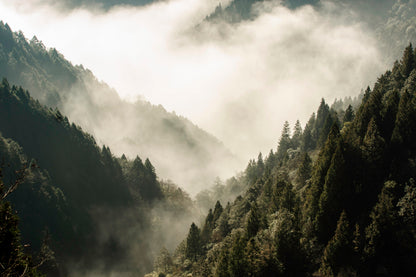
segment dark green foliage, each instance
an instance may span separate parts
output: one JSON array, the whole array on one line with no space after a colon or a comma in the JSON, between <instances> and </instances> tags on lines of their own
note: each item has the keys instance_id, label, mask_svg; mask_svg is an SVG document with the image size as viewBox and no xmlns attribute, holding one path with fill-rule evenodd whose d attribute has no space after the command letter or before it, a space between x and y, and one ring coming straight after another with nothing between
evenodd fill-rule
<instances>
[{"instance_id":1,"label":"dark green foliage","mask_svg":"<svg viewBox=\"0 0 416 277\"><path fill-rule=\"evenodd\" d=\"M150 159L146 159L144 165L140 157L136 156L136 157L131 166L127 171L126 178L129 184L133 189L137 190L138 195L139 195L146 201L153 201L161 198L162 194L160 186L157 181L156 176L155 169L149 160Z\"/></svg>"},{"instance_id":2,"label":"dark green foliage","mask_svg":"<svg viewBox=\"0 0 416 277\"><path fill-rule=\"evenodd\" d=\"M334 125L329 135L325 145L321 151L317 160L314 165L310 185L308 189L308 194L306 195L305 208L305 215L307 216L307 220L313 221L317 214L319 209L319 203L320 199L324 186L327 173L331 164L332 157L338 143L340 134L337 125Z\"/></svg>"},{"instance_id":3,"label":"dark green foliage","mask_svg":"<svg viewBox=\"0 0 416 277\"><path fill-rule=\"evenodd\" d=\"M247 269L246 266L247 266L245 252L246 241L244 237L241 233L236 233L238 234L235 234L231 248L229 260L229 268L230 276L233 277L246 276Z\"/></svg>"},{"instance_id":4,"label":"dark green foliage","mask_svg":"<svg viewBox=\"0 0 416 277\"><path fill-rule=\"evenodd\" d=\"M203 253L201 236L199 228L193 223L192 222L186 241L186 257L193 261L196 261L201 254Z\"/></svg>"},{"instance_id":5,"label":"dark green foliage","mask_svg":"<svg viewBox=\"0 0 416 277\"><path fill-rule=\"evenodd\" d=\"M416 242L413 230L404 224L398 214L397 204L401 189L399 185L393 181L385 182L382 192L380 193L378 202L374 207L370 215L371 221L370 225L366 229L366 241L365 252L366 262L368 266L366 270L370 272L377 270L391 276L409 276L414 275L416 271L412 265L413 262L416 257L414 246Z\"/></svg>"},{"instance_id":6,"label":"dark green foliage","mask_svg":"<svg viewBox=\"0 0 416 277\"><path fill-rule=\"evenodd\" d=\"M261 217L260 212L258 208L256 203L253 203L250 210L249 216L247 222L247 236L250 238L256 235L259 230L261 226Z\"/></svg>"},{"instance_id":7,"label":"dark green foliage","mask_svg":"<svg viewBox=\"0 0 416 277\"><path fill-rule=\"evenodd\" d=\"M292 147L295 149L299 148L301 143L302 135L302 128L300 123L299 120L297 120L294 127L292 139L291 144L292 142Z\"/></svg>"},{"instance_id":8,"label":"dark green foliage","mask_svg":"<svg viewBox=\"0 0 416 277\"><path fill-rule=\"evenodd\" d=\"M222 175L223 167L218 161L222 161L229 166L236 167L236 159L219 140L204 131L184 117L179 116L172 112L168 112L160 105L156 106L144 101L139 100L134 103L121 100L116 91L97 79L90 70L86 69L82 66L74 66L61 54L55 49L48 49L35 37L29 41L25 38L21 32L12 32L7 24L0 23L0 79L4 77L12 84L21 86L26 90L16 89L16 96L24 103L29 99L26 89L30 91L31 96L41 104L53 107L56 121L65 124L69 124L68 120L63 113L82 127L84 131L103 134L100 139L105 143L118 148L129 149L129 155L139 154L145 164L145 157L149 157L153 164L159 164L158 172L183 184L201 187L210 185L213 176ZM114 4L116 0L75 0L79 2L106 2L110 1ZM182 174L183 170L191 167L197 170L194 174ZM157 198L157 191L149 191L149 196ZM100 184L102 180L109 180L103 173L102 179L97 180L96 184ZM174 162L164 157L182 157ZM124 126L115 132L113 126ZM59 141L52 141L53 144L59 144ZM125 3L133 0L121 0ZM27 153L31 158L33 153ZM32 157L39 159L38 155ZM107 172L112 175L112 170ZM59 0L69 2L74 1ZM164 153L159 155L154 153Z\"/></svg>"},{"instance_id":9,"label":"dark green foliage","mask_svg":"<svg viewBox=\"0 0 416 277\"><path fill-rule=\"evenodd\" d=\"M412 44L410 43L408 47L405 48L402 60L401 61L401 72L404 79L405 79L410 76L411 71L415 68L416 64L415 65L416 61L414 55Z\"/></svg>"},{"instance_id":10,"label":"dark green foliage","mask_svg":"<svg viewBox=\"0 0 416 277\"><path fill-rule=\"evenodd\" d=\"M288 121L285 121L280 139L278 145L277 153L277 157L280 159L284 158L285 155L287 155L287 150L292 147L291 143L290 132L290 127Z\"/></svg>"},{"instance_id":11,"label":"dark green foliage","mask_svg":"<svg viewBox=\"0 0 416 277\"><path fill-rule=\"evenodd\" d=\"M345 211L343 211L340 216L337 225L334 236L330 239L327 245L324 250L322 258L321 265L319 271L323 276L350 276L354 273L350 269L353 250L352 248L349 223L347 219Z\"/></svg>"},{"instance_id":12,"label":"dark green foliage","mask_svg":"<svg viewBox=\"0 0 416 277\"><path fill-rule=\"evenodd\" d=\"M321 132L326 126L324 125L328 125L331 127L332 125L330 121L331 121L329 106L326 104L324 99L322 98L320 105L318 109L314 126L314 132L312 135L314 136L314 140L318 142L320 138L320 137L324 137L323 142L325 142L325 135L322 135Z\"/></svg>"},{"instance_id":13,"label":"dark green foliage","mask_svg":"<svg viewBox=\"0 0 416 277\"><path fill-rule=\"evenodd\" d=\"M216 276L415 276L416 246L416 204L415 200L416 156L416 73L410 47L406 51L401 63L396 63L392 71L388 71L377 80L372 91L367 87L360 106L353 108L352 101L345 108L343 102L337 101L330 110L322 99L316 116L312 115L303 132L300 143L303 155L294 154L288 150L295 146L297 135L291 138L288 122L284 126L277 155L271 152L264 162L252 160L243 175L234 180L247 184L246 191L225 209L219 219L223 230L221 239L214 244L206 244L205 261L216 267ZM340 132L338 115L342 116L343 128ZM264 171L260 175L258 169L264 167ZM291 184L296 182L300 184L294 188Z\"/></svg>"},{"instance_id":14,"label":"dark green foliage","mask_svg":"<svg viewBox=\"0 0 416 277\"><path fill-rule=\"evenodd\" d=\"M345 112L343 119L343 123L345 124L347 122L351 122L354 118L355 115L354 114L353 107L350 105L349 105Z\"/></svg>"},{"instance_id":15,"label":"dark green foliage","mask_svg":"<svg viewBox=\"0 0 416 277\"><path fill-rule=\"evenodd\" d=\"M316 218L318 240L325 243L330 238L331 234L335 229L336 223L340 213L347 203L349 199L351 199L352 190L351 186L348 182L347 175L347 165L344 156L344 150L339 142L334 153L331 161L331 165L327 172L323 189L319 201L319 209Z\"/></svg>"},{"instance_id":16,"label":"dark green foliage","mask_svg":"<svg viewBox=\"0 0 416 277\"><path fill-rule=\"evenodd\" d=\"M306 151L303 155L298 171L298 179L300 186L303 186L307 183L305 182L311 178L312 165L312 161L307 152Z\"/></svg>"},{"instance_id":17,"label":"dark green foliage","mask_svg":"<svg viewBox=\"0 0 416 277\"><path fill-rule=\"evenodd\" d=\"M229 218L228 213L226 213L220 218L219 223L219 229L221 237L223 238L227 236L231 230L230 226L228 222Z\"/></svg>"},{"instance_id":18,"label":"dark green foliage","mask_svg":"<svg viewBox=\"0 0 416 277\"><path fill-rule=\"evenodd\" d=\"M313 134L315 133L314 127L315 125L315 113L313 113L310 118L305 127L303 134L303 138L301 143L301 147L304 152L309 151L315 148L316 144L316 139L315 139Z\"/></svg>"},{"instance_id":19,"label":"dark green foliage","mask_svg":"<svg viewBox=\"0 0 416 277\"><path fill-rule=\"evenodd\" d=\"M205 220L205 223L202 229L201 234L201 238L204 243L209 242L211 239L212 232L214 228L214 222L215 224L214 217L214 216L212 212L212 209L210 209L207 216Z\"/></svg>"},{"instance_id":20,"label":"dark green foliage","mask_svg":"<svg viewBox=\"0 0 416 277\"><path fill-rule=\"evenodd\" d=\"M23 89L12 86L5 79L0 86L0 123L2 135L13 140L0 139L0 148L1 162L9 163L11 169L5 178L13 180L13 171L18 169L32 157L37 161L30 161L31 166L27 169L27 178L22 186L11 195L10 199L22 219L21 227L23 238L31 243L34 251L40 251L43 231L47 228L50 232L51 246L56 254L57 261L63 265L67 262L82 262L83 268L96 267L95 263L104 259L108 270L117 267L128 251L128 246L124 245L118 235L120 226L127 211L132 209L136 211L128 227L145 232L151 226L145 211L156 200L162 200L163 196L153 165L147 158L144 164L140 161L130 162L125 159L116 160L108 147L104 146L100 149L92 136L82 131L80 127L69 123L68 119L57 110L48 109L31 98ZM146 254L131 267L141 267L143 271L152 263ZM114 226L106 228L107 237L99 240L100 225L106 222L114 222ZM147 250L147 242L135 237L135 245Z\"/></svg>"},{"instance_id":21,"label":"dark green foliage","mask_svg":"<svg viewBox=\"0 0 416 277\"><path fill-rule=\"evenodd\" d=\"M217 262L215 276L218 277L228 277L230 276L229 269L229 255L228 248L223 248L218 259L218 264Z\"/></svg>"},{"instance_id":22,"label":"dark green foliage","mask_svg":"<svg viewBox=\"0 0 416 277\"><path fill-rule=\"evenodd\" d=\"M216 222L220 217L223 211L223 208L220 202L221 201L217 201L215 205L213 216L213 221Z\"/></svg>"},{"instance_id":23,"label":"dark green foliage","mask_svg":"<svg viewBox=\"0 0 416 277\"><path fill-rule=\"evenodd\" d=\"M328 137L329 132L330 132L333 125L336 124L338 127L339 125L336 119L336 115L333 115L329 113L328 114L326 117L325 122L321 129L316 129L319 134L317 142L317 146L320 147L322 147L325 143Z\"/></svg>"},{"instance_id":24,"label":"dark green foliage","mask_svg":"<svg viewBox=\"0 0 416 277\"><path fill-rule=\"evenodd\" d=\"M31 256L26 254L21 243L20 233L18 227L18 218L16 214L12 209L10 203L4 200L7 192L5 189L2 177L2 172L0 168L0 276L42 276L37 271L36 266L33 264ZM21 185L20 183L16 185Z\"/></svg>"}]
</instances>

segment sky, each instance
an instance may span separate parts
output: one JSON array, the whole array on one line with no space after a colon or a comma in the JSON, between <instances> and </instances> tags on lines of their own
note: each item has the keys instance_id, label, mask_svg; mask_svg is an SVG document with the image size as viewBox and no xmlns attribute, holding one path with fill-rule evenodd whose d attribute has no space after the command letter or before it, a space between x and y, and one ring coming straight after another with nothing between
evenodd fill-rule
<instances>
[{"instance_id":1,"label":"sky","mask_svg":"<svg viewBox=\"0 0 416 277\"><path fill-rule=\"evenodd\" d=\"M256 19L235 24L204 22L204 18L215 9L219 0L179 0L161 1L141 7L120 6L107 10L81 8L69 10L47 4L47 0L0 0L0 19L9 24L13 30L22 30L26 37L30 38L35 35L48 47L54 47L74 64L82 64L117 91L122 98L130 101L145 99L156 105L161 104L168 110L184 116L214 135L243 160L256 157L259 151L266 152L276 147L285 119L293 125L297 118L304 125L312 112L316 110L323 96L330 104L335 98L358 95L362 89L372 84L381 73L390 66L384 62L373 32L349 12L344 12L327 0L319 9L308 6L292 11L280 6L278 1L270 1L256 5L256 11L259 15ZM221 1L224 7L228 1Z\"/></svg>"}]
</instances>

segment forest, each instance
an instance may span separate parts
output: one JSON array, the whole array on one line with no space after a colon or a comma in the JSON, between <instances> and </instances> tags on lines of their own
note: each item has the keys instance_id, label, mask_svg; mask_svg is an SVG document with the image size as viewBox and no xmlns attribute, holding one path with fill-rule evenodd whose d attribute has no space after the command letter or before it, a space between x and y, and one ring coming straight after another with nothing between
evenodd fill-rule
<instances>
[{"instance_id":1,"label":"forest","mask_svg":"<svg viewBox=\"0 0 416 277\"><path fill-rule=\"evenodd\" d=\"M416 76L415 51L410 44L404 51L402 59L394 64L393 68L380 76L372 88L368 87L362 96L361 104L344 107L343 102L339 101L330 108L323 98L318 109L303 128L296 122L292 133L288 121L284 125L277 149L264 157L260 153L258 158L250 161L242 176L238 180L245 189L245 193L228 203L217 202L209 211L203 224L199 227L193 223L190 227L188 235L173 253L162 251L156 261L156 272L161 276L186 276L190 273L197 276L415 276L414 262L416 258L415 199L416 109L415 86Z\"/></svg>"},{"instance_id":2,"label":"forest","mask_svg":"<svg viewBox=\"0 0 416 277\"><path fill-rule=\"evenodd\" d=\"M406 37L379 46L387 60L396 55L398 59L371 84L366 85L359 94L353 91L349 96L328 100L322 96L319 104L303 126L300 120L287 118L275 140L275 146L266 153L261 152L238 169L237 156L219 139L184 117L142 99L129 102L82 65L74 65L54 48L48 48L36 37L28 40L22 31L14 32L7 23L0 22L0 183L0 276L118 276L173 277L188 276L215 277L272 276L416 276L416 82L416 50L410 41L413 37L414 15L409 13L416 2L384 1L382 6L391 7L386 24L378 29L378 36ZM233 0L223 7L220 2L194 26L198 33L203 31L203 24L243 24L256 19L255 7L264 1ZM58 2L59 9L74 10L93 7L109 11L118 5L115 1L63 1ZM307 5L319 7L326 1L281 1L285 9L297 10ZM121 4L131 9L151 5L154 1L126 1ZM366 5L352 0L352 4L365 11ZM381 19L375 16L369 26Z\"/></svg>"}]
</instances>

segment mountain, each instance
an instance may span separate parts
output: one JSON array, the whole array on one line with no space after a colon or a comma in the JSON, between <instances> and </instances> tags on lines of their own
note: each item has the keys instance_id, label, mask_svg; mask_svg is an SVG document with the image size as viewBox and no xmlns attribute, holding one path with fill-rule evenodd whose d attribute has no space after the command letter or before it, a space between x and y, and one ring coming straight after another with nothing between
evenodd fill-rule
<instances>
[{"instance_id":1,"label":"mountain","mask_svg":"<svg viewBox=\"0 0 416 277\"><path fill-rule=\"evenodd\" d=\"M380 76L372 88L368 87L362 96L361 104L354 108L351 104L341 113L345 103L338 102L332 110L323 98L317 112L313 114L303 130L297 121L292 135L288 121L284 125L277 150L250 162L242 175L235 177L236 185L243 188L241 195L224 207L219 201L209 212L200 228L192 222L187 236L173 253L161 253L155 265L155 271L147 276L164 276L169 273L175 276L386 276L415 276L416 246L415 210L416 176L416 52L410 44L405 50L400 62L396 62L393 68Z\"/></svg>"},{"instance_id":2,"label":"mountain","mask_svg":"<svg viewBox=\"0 0 416 277\"><path fill-rule=\"evenodd\" d=\"M5 191L17 184L17 189L6 197L20 218L19 227L24 243L30 246L30 252L35 253L48 246L55 253L55 260L50 261L42 270L52 276L83 275L102 272L116 272L120 275L134 272L141 273L152 266L153 252L160 248L159 244L169 236L165 224L172 221L178 223L188 222L196 214L191 210L193 205L188 195L172 184L159 181L155 169L149 159L143 161L137 156L133 161L123 156L117 159L106 146L99 147L92 136L73 123L58 110L41 105L39 101L31 98L29 92L20 87L11 86L5 78L0 86L0 151L2 182ZM46 237L50 241L48 245L42 243ZM156 215L159 221L155 221Z\"/></svg>"},{"instance_id":3,"label":"mountain","mask_svg":"<svg viewBox=\"0 0 416 277\"><path fill-rule=\"evenodd\" d=\"M66 10L74 10L84 8L92 10L96 10L98 9L106 11L121 6L139 7L147 5L156 2L155 0L57 0L59 1L53 0L41 0L36 3L37 4L41 3L50 6L52 5L58 8Z\"/></svg>"},{"instance_id":4,"label":"mountain","mask_svg":"<svg viewBox=\"0 0 416 277\"><path fill-rule=\"evenodd\" d=\"M56 49L48 49L35 37L29 41L24 37L23 32L13 32L7 24L0 23L0 76L6 77L10 82L28 89L33 97L49 107L56 107L97 139L99 144L109 145L118 156L124 154L133 159L138 153L142 156L149 157L158 169L160 176L164 178L170 178L193 193L198 192L200 188L210 186L216 176L224 176L233 171L237 163L236 159L219 140L201 129L185 118L166 111L162 106L156 106L144 101L138 101L131 103L121 100L116 92L104 83L98 81L90 71L80 66L74 66L68 61Z\"/></svg>"},{"instance_id":5,"label":"mountain","mask_svg":"<svg viewBox=\"0 0 416 277\"><path fill-rule=\"evenodd\" d=\"M366 1L356 0L331 0L327 1L315 0L285 0L273 3L272 1L266 0L234 0L224 7L220 3L212 13L206 17L206 20L211 21L218 21L222 20L232 23L237 23L246 20L250 20L255 18L259 12L257 11L259 7L264 11L266 11L272 7L279 5L286 7L292 10L299 8L306 5L310 5L316 8L320 8L326 5L332 5L336 7L336 12L343 14L352 13L362 21L370 25L374 28L385 23L394 4L396 5L407 5L406 1L399 1L400 4L395 4L396 0L370 0Z\"/></svg>"}]
</instances>

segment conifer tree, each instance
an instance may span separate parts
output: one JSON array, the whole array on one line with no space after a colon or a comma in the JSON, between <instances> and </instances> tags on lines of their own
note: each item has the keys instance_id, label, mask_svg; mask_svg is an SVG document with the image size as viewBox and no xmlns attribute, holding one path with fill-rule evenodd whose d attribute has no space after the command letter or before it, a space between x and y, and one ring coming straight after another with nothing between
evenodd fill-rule
<instances>
[{"instance_id":1,"label":"conifer tree","mask_svg":"<svg viewBox=\"0 0 416 277\"><path fill-rule=\"evenodd\" d=\"M288 121L285 121L281 136L280 141L279 139L279 144L278 148L277 153L278 158L281 159L287 154L287 151L290 147L291 149L290 129L290 127Z\"/></svg>"},{"instance_id":2,"label":"conifer tree","mask_svg":"<svg viewBox=\"0 0 416 277\"><path fill-rule=\"evenodd\" d=\"M242 233L237 233L234 239L231 247L229 263L229 268L230 276L233 277L247 276L246 265L247 265L246 260L245 251L246 245L246 241L242 235L240 234Z\"/></svg>"},{"instance_id":3,"label":"conifer tree","mask_svg":"<svg viewBox=\"0 0 416 277\"><path fill-rule=\"evenodd\" d=\"M384 155L385 142L378 131L378 127L376 123L375 118L372 118L368 126L366 135L363 140L363 144L362 149L363 149L363 153L366 159L372 166L379 169Z\"/></svg>"},{"instance_id":4,"label":"conifer tree","mask_svg":"<svg viewBox=\"0 0 416 277\"><path fill-rule=\"evenodd\" d=\"M327 242L335 229L338 216L347 205L352 193L351 185L348 181L347 168L346 162L344 156L344 151L341 143L338 143L337 147L331 161L331 164L326 175L323 190L319 200L319 209L316 218L316 223L318 240L322 242Z\"/></svg>"},{"instance_id":5,"label":"conifer tree","mask_svg":"<svg viewBox=\"0 0 416 277\"><path fill-rule=\"evenodd\" d=\"M321 135L322 129L323 129L328 116L330 114L329 107L325 102L326 101L322 98L320 105L317 112L315 124L314 128L315 130L313 134L314 136L315 141L318 141ZM331 127L332 125L333 124L328 125Z\"/></svg>"},{"instance_id":6,"label":"conifer tree","mask_svg":"<svg viewBox=\"0 0 416 277\"><path fill-rule=\"evenodd\" d=\"M230 264L229 259L229 254L228 249L227 247L223 247L218 259L217 265L216 266L215 277L231 277L229 269Z\"/></svg>"},{"instance_id":7,"label":"conifer tree","mask_svg":"<svg viewBox=\"0 0 416 277\"><path fill-rule=\"evenodd\" d=\"M329 133L333 125L338 123L334 120L334 117L330 114L332 113L328 113L327 118L326 116L325 122L321 129L320 128L320 133L318 137L317 145L318 147L322 147L327 139Z\"/></svg>"},{"instance_id":8,"label":"conifer tree","mask_svg":"<svg viewBox=\"0 0 416 277\"><path fill-rule=\"evenodd\" d=\"M193 261L197 261L198 257L202 254L202 244L200 232L199 228L193 223L192 222L186 241L186 248L185 253L186 257Z\"/></svg>"},{"instance_id":9,"label":"conifer tree","mask_svg":"<svg viewBox=\"0 0 416 277\"><path fill-rule=\"evenodd\" d=\"M213 221L216 222L220 217L223 211L223 208L219 200L218 200L215 205L214 210L213 217Z\"/></svg>"},{"instance_id":10,"label":"conifer tree","mask_svg":"<svg viewBox=\"0 0 416 277\"><path fill-rule=\"evenodd\" d=\"M209 211L205 221L204 227L202 228L201 235L202 242L206 243L210 241L211 239L212 230L214 229L214 216L212 212L212 209L209 209Z\"/></svg>"},{"instance_id":11,"label":"conifer tree","mask_svg":"<svg viewBox=\"0 0 416 277\"><path fill-rule=\"evenodd\" d=\"M261 216L258 208L256 203L253 203L250 210L249 216L247 222L247 236L250 238L256 235L259 230L261 226Z\"/></svg>"},{"instance_id":12,"label":"conifer tree","mask_svg":"<svg viewBox=\"0 0 416 277\"><path fill-rule=\"evenodd\" d=\"M301 147L302 151L307 151L312 150L314 149L316 145L316 140L314 139L314 135L315 129L314 131L315 121L315 113L313 113L309 119L305 127L303 134L301 143Z\"/></svg>"},{"instance_id":13,"label":"conifer tree","mask_svg":"<svg viewBox=\"0 0 416 277\"><path fill-rule=\"evenodd\" d=\"M342 272L344 273L340 276L347 276L352 274L348 269L351 265L351 259L352 255L351 242L349 227L349 223L347 219L345 211L343 211L337 223L337 227L334 235L328 243L324 251L319 271L323 276L338 276Z\"/></svg>"},{"instance_id":14,"label":"conifer tree","mask_svg":"<svg viewBox=\"0 0 416 277\"><path fill-rule=\"evenodd\" d=\"M405 79L409 76L411 72L415 67L415 59L412 45L411 43L405 48L401 62L401 71L402 75Z\"/></svg>"},{"instance_id":15,"label":"conifer tree","mask_svg":"<svg viewBox=\"0 0 416 277\"><path fill-rule=\"evenodd\" d=\"M303 155L298 171L298 180L300 185L303 186L307 183L305 182L311 178L312 162L312 161L307 152L306 151Z\"/></svg>"},{"instance_id":16,"label":"conifer tree","mask_svg":"<svg viewBox=\"0 0 416 277\"><path fill-rule=\"evenodd\" d=\"M305 220L313 221L318 213L319 207L319 201L324 187L326 175L331 164L332 157L337 147L340 135L339 130L337 125L333 125L333 126L324 147L322 149L319 154L318 160L316 162L313 168L311 180L306 196L306 201L305 205L304 214L306 216Z\"/></svg>"},{"instance_id":17,"label":"conifer tree","mask_svg":"<svg viewBox=\"0 0 416 277\"><path fill-rule=\"evenodd\" d=\"M293 149L297 149L299 147L300 147L302 135L302 128L299 120L297 120L294 127L293 132L292 140L291 140Z\"/></svg>"},{"instance_id":18,"label":"conifer tree","mask_svg":"<svg viewBox=\"0 0 416 277\"><path fill-rule=\"evenodd\" d=\"M345 124L347 122L351 122L354 118L354 113L353 109L351 105L348 105L348 106L345 112L343 119L343 123Z\"/></svg>"}]
</instances>

